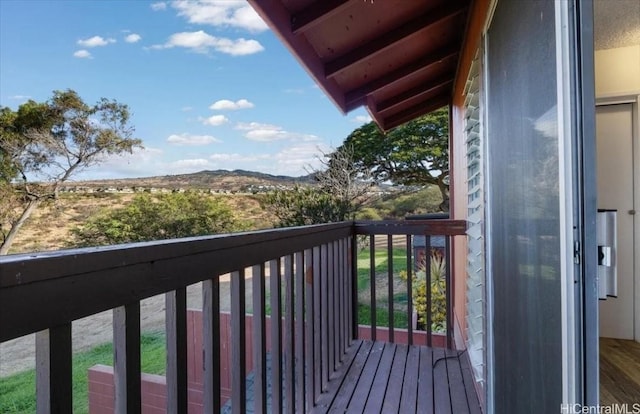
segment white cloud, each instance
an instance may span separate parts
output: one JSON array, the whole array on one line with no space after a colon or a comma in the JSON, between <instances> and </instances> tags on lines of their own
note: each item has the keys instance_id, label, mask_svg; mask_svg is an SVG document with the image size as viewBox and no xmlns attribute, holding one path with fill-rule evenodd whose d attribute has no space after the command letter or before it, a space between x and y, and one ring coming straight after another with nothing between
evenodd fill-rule
<instances>
[{"instance_id":1,"label":"white cloud","mask_svg":"<svg viewBox=\"0 0 640 414\"><path fill-rule=\"evenodd\" d=\"M105 39L100 36L94 36L90 38L78 40L77 43L79 45L88 48L103 46L116 42L116 40L112 38Z\"/></svg>"},{"instance_id":2,"label":"white cloud","mask_svg":"<svg viewBox=\"0 0 640 414\"><path fill-rule=\"evenodd\" d=\"M172 134L167 138L167 142L174 145L185 146L198 146L207 145L213 143L219 143L223 141L209 135L193 135L186 133L181 134Z\"/></svg>"},{"instance_id":3,"label":"white cloud","mask_svg":"<svg viewBox=\"0 0 640 414\"><path fill-rule=\"evenodd\" d=\"M355 123L362 124L368 123L372 121L372 118L368 115L358 115L351 119L351 121Z\"/></svg>"},{"instance_id":4,"label":"white cloud","mask_svg":"<svg viewBox=\"0 0 640 414\"><path fill-rule=\"evenodd\" d=\"M74 178L77 180L91 178L91 179L110 178L128 178L158 175L158 171L163 171L166 165L159 160L163 154L162 150L155 148L146 147L144 148L135 148L131 154L115 155L107 156L103 158L99 168L90 168L83 171Z\"/></svg>"},{"instance_id":5,"label":"white cloud","mask_svg":"<svg viewBox=\"0 0 640 414\"><path fill-rule=\"evenodd\" d=\"M185 159L174 161L169 164L169 169L174 173L186 173L200 171L207 168L209 168L213 165L206 159L197 158L199 159Z\"/></svg>"},{"instance_id":6,"label":"white cloud","mask_svg":"<svg viewBox=\"0 0 640 414\"><path fill-rule=\"evenodd\" d=\"M324 144L318 144L304 143L299 145L288 147L279 152L272 157L274 161L270 170L272 174L279 174L296 176L307 175L309 169L320 169L322 166L319 158L325 153L330 152L330 148Z\"/></svg>"},{"instance_id":7,"label":"white cloud","mask_svg":"<svg viewBox=\"0 0 640 414\"><path fill-rule=\"evenodd\" d=\"M181 108L181 111L186 112L188 112L193 110L193 107L189 106L185 106Z\"/></svg>"},{"instance_id":8,"label":"white cloud","mask_svg":"<svg viewBox=\"0 0 640 414\"><path fill-rule=\"evenodd\" d=\"M307 141L314 141L319 138L315 135L292 132L285 130L280 126L269 124L253 122L248 123L238 123L235 128L239 130L245 131L244 136L249 140L261 142L268 142L280 140Z\"/></svg>"},{"instance_id":9,"label":"white cloud","mask_svg":"<svg viewBox=\"0 0 640 414\"><path fill-rule=\"evenodd\" d=\"M152 3L150 6L153 11L163 11L167 9L167 5L166 2L155 2L157 3Z\"/></svg>"},{"instance_id":10,"label":"white cloud","mask_svg":"<svg viewBox=\"0 0 640 414\"><path fill-rule=\"evenodd\" d=\"M213 103L209 108L213 110L231 110L248 109L254 107L253 103L245 99L241 99L234 102L230 100L222 99L224 100L219 100Z\"/></svg>"},{"instance_id":11,"label":"white cloud","mask_svg":"<svg viewBox=\"0 0 640 414\"><path fill-rule=\"evenodd\" d=\"M31 96L25 95L12 95L14 96L9 96L9 99L14 100L19 100L23 101L26 100L31 99Z\"/></svg>"},{"instance_id":12,"label":"white cloud","mask_svg":"<svg viewBox=\"0 0 640 414\"><path fill-rule=\"evenodd\" d=\"M217 27L234 27L254 32L260 32L268 29L268 27L251 6L249 6L245 0L176 0L171 2L172 7L178 11L178 15L186 18L189 23L210 25Z\"/></svg>"},{"instance_id":13,"label":"white cloud","mask_svg":"<svg viewBox=\"0 0 640 414\"><path fill-rule=\"evenodd\" d=\"M284 89L283 92L289 94L304 94L305 92L306 91L302 88L286 88L288 89Z\"/></svg>"},{"instance_id":14,"label":"white cloud","mask_svg":"<svg viewBox=\"0 0 640 414\"><path fill-rule=\"evenodd\" d=\"M214 153L209 158L217 163L241 163L254 162L263 159L267 159L271 157L269 154L253 155L244 155L236 153ZM237 169L237 166L233 167Z\"/></svg>"},{"instance_id":15,"label":"white cloud","mask_svg":"<svg viewBox=\"0 0 640 414\"><path fill-rule=\"evenodd\" d=\"M77 58L92 58L92 56L90 52L86 50L82 49L83 50L77 50L77 51L73 53L73 56Z\"/></svg>"},{"instance_id":16,"label":"white cloud","mask_svg":"<svg viewBox=\"0 0 640 414\"><path fill-rule=\"evenodd\" d=\"M139 34L133 33L131 34L130 34L125 37L125 42L130 43L135 43L141 40L142 38Z\"/></svg>"},{"instance_id":17,"label":"white cloud","mask_svg":"<svg viewBox=\"0 0 640 414\"><path fill-rule=\"evenodd\" d=\"M166 43L161 45L153 45L152 49L165 49L177 47L181 47L189 49L197 53L207 54L212 50L234 56L248 55L263 51L265 49L257 40L240 38L234 40L227 38L221 38L210 35L201 30L194 32L185 32L175 33L171 35Z\"/></svg>"},{"instance_id":18,"label":"white cloud","mask_svg":"<svg viewBox=\"0 0 640 414\"><path fill-rule=\"evenodd\" d=\"M213 115L213 116L206 118L200 118L201 122L205 125L216 126L222 125L228 122L229 122L229 120L226 116L222 115Z\"/></svg>"}]
</instances>

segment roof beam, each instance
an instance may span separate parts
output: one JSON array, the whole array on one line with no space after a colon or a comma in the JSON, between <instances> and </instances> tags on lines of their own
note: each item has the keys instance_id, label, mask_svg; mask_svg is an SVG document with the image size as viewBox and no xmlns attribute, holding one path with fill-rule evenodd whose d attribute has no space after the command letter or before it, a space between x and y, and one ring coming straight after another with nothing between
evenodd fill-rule
<instances>
[{"instance_id":1,"label":"roof beam","mask_svg":"<svg viewBox=\"0 0 640 414\"><path fill-rule=\"evenodd\" d=\"M361 86L345 93L345 104L348 111L354 109L363 104L367 96L408 77L413 75L419 71L424 70L449 58L457 56L459 51L459 47L454 45L450 45L408 64L401 67L394 71L384 75Z\"/></svg>"},{"instance_id":2,"label":"roof beam","mask_svg":"<svg viewBox=\"0 0 640 414\"><path fill-rule=\"evenodd\" d=\"M273 0L248 0L249 3L263 19L274 31L274 32L301 64L302 66L326 94L343 113L346 113L343 98L343 92L338 86L335 81L328 80L324 75L324 66L312 46L304 36L296 36L290 31L291 23L291 13L283 6L282 2Z\"/></svg>"},{"instance_id":3,"label":"roof beam","mask_svg":"<svg viewBox=\"0 0 640 414\"><path fill-rule=\"evenodd\" d=\"M450 98L449 94L444 94L436 97L427 99L409 108L385 118L384 117L376 116L381 121L380 123L385 131L389 130L413 119L417 117L436 110L450 103Z\"/></svg>"},{"instance_id":4,"label":"roof beam","mask_svg":"<svg viewBox=\"0 0 640 414\"><path fill-rule=\"evenodd\" d=\"M291 19L291 29L293 33L297 35L303 32L341 10L345 6L353 0L320 0L315 2L308 7L296 13L292 14Z\"/></svg>"},{"instance_id":5,"label":"roof beam","mask_svg":"<svg viewBox=\"0 0 640 414\"><path fill-rule=\"evenodd\" d=\"M363 60L374 56L417 32L427 28L446 19L453 17L465 11L467 6L463 3L456 1L429 11L420 16L381 36L325 64L325 77L331 78L343 71Z\"/></svg>"},{"instance_id":6,"label":"roof beam","mask_svg":"<svg viewBox=\"0 0 640 414\"><path fill-rule=\"evenodd\" d=\"M453 74L449 74L422 84L416 87L407 90L377 104L376 109L377 112L383 112L395 107L398 105L416 97L426 94L453 83Z\"/></svg>"}]
</instances>

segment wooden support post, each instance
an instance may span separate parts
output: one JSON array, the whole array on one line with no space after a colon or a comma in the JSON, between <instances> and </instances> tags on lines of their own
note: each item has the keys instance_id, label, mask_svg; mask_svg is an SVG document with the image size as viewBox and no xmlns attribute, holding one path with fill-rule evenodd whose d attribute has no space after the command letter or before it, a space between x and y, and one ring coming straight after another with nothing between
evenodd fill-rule
<instances>
[{"instance_id":1,"label":"wooden support post","mask_svg":"<svg viewBox=\"0 0 640 414\"><path fill-rule=\"evenodd\" d=\"M245 321L245 269L239 271L235 271L231 273L231 340L232 345L231 349L232 357L232 414L241 414L246 412L246 344Z\"/></svg>"},{"instance_id":2,"label":"wooden support post","mask_svg":"<svg viewBox=\"0 0 640 414\"><path fill-rule=\"evenodd\" d=\"M72 354L71 323L68 323L36 333L36 409L38 414L64 414L73 412L72 389Z\"/></svg>"},{"instance_id":3,"label":"wooden support post","mask_svg":"<svg viewBox=\"0 0 640 414\"><path fill-rule=\"evenodd\" d=\"M252 292L253 296L252 300L253 308L253 347L254 375L255 380L254 385L254 413L259 414L267 413L267 384L266 375L267 373L265 315L265 269L264 264L252 266Z\"/></svg>"},{"instance_id":4,"label":"wooden support post","mask_svg":"<svg viewBox=\"0 0 640 414\"><path fill-rule=\"evenodd\" d=\"M140 348L140 301L113 309L113 336L114 370L115 402L115 411L125 413L141 413L141 379Z\"/></svg>"},{"instance_id":5,"label":"wooden support post","mask_svg":"<svg viewBox=\"0 0 640 414\"><path fill-rule=\"evenodd\" d=\"M187 392L187 343L186 320L186 287L166 293L166 330L167 352L167 413L172 414L177 414L186 412L188 407Z\"/></svg>"},{"instance_id":6,"label":"wooden support post","mask_svg":"<svg viewBox=\"0 0 640 414\"><path fill-rule=\"evenodd\" d=\"M270 294L271 316L271 350L272 360L271 372L272 408L272 413L281 413L282 407L282 328L281 285L280 281L281 277L281 259L277 259L269 262L270 270Z\"/></svg>"},{"instance_id":7,"label":"wooden support post","mask_svg":"<svg viewBox=\"0 0 640 414\"><path fill-rule=\"evenodd\" d=\"M204 387L203 392L204 396L204 413L219 412L221 406L220 383L220 318L219 277L217 276L212 279L206 280L202 284L203 292L203 351Z\"/></svg>"}]
</instances>

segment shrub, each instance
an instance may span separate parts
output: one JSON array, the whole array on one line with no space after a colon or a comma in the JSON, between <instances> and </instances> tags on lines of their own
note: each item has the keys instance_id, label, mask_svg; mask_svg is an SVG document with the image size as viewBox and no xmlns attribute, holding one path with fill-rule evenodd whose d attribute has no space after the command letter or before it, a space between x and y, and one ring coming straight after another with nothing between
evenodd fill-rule
<instances>
[{"instance_id":1,"label":"shrub","mask_svg":"<svg viewBox=\"0 0 640 414\"><path fill-rule=\"evenodd\" d=\"M446 260L441 252L436 249L432 249L430 256L431 296L431 332L442 332L446 331L446 317L447 313L446 298ZM427 302L427 282L426 278L427 256L425 255L419 262L413 276L413 298L414 310L418 316L418 329L426 330ZM399 276L406 281L407 275L406 271L402 271Z\"/></svg>"}]
</instances>

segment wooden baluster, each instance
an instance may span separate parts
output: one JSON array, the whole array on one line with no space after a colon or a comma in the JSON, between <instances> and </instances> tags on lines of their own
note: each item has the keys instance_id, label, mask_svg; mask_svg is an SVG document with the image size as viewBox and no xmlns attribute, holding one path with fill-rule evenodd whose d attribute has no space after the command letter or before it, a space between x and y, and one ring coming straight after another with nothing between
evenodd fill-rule
<instances>
[{"instance_id":1,"label":"wooden baluster","mask_svg":"<svg viewBox=\"0 0 640 414\"><path fill-rule=\"evenodd\" d=\"M231 351L232 357L232 413L237 414L241 414L246 412L246 344L245 318L245 269L231 273L231 338L232 347Z\"/></svg>"},{"instance_id":2,"label":"wooden baluster","mask_svg":"<svg viewBox=\"0 0 640 414\"><path fill-rule=\"evenodd\" d=\"M313 353L314 399L314 403L320 395L323 389L322 364L322 337L321 333L322 319L322 306L321 281L322 277L321 272L321 249L318 245L313 248L312 260L313 259L313 312L313 345L314 349Z\"/></svg>"},{"instance_id":3,"label":"wooden baluster","mask_svg":"<svg viewBox=\"0 0 640 414\"><path fill-rule=\"evenodd\" d=\"M335 341L336 337L335 316L335 291L334 246L334 242L328 244L327 249L327 293L328 291L327 318L328 322L327 327L328 366L330 377L335 368Z\"/></svg>"},{"instance_id":4,"label":"wooden baluster","mask_svg":"<svg viewBox=\"0 0 640 414\"><path fill-rule=\"evenodd\" d=\"M295 370L296 412L300 413L305 412L305 341L304 329L305 325L304 279L305 273L303 252L297 252L294 254L295 268L295 333L294 337L295 345L295 356L294 360Z\"/></svg>"},{"instance_id":5,"label":"wooden baluster","mask_svg":"<svg viewBox=\"0 0 640 414\"><path fill-rule=\"evenodd\" d=\"M344 309L344 272L342 260L342 252L343 240L341 239L336 241L336 284L338 288L338 313L337 317L338 321L338 342L337 363L342 362L342 357L344 354L344 318L345 314Z\"/></svg>"},{"instance_id":6,"label":"wooden baluster","mask_svg":"<svg viewBox=\"0 0 640 414\"><path fill-rule=\"evenodd\" d=\"M271 363L272 361L271 371L272 413L282 413L282 321L281 294L282 294L280 281L281 277L281 259L277 259L269 262L270 270L270 294L271 316Z\"/></svg>"},{"instance_id":7,"label":"wooden baluster","mask_svg":"<svg viewBox=\"0 0 640 414\"><path fill-rule=\"evenodd\" d=\"M305 375L306 405L305 410L309 411L313 408L315 399L314 392L315 387L314 378L314 321L315 317L314 310L314 293L313 252L310 248L304 251L304 285L305 311L303 320L305 332L305 356L304 363Z\"/></svg>"},{"instance_id":8,"label":"wooden baluster","mask_svg":"<svg viewBox=\"0 0 640 414\"><path fill-rule=\"evenodd\" d=\"M349 340L349 344L351 345L352 340L357 339L359 336L358 327L359 323L358 294L358 251L359 251L357 235L353 234L351 237L349 259L350 260L349 269L350 274L349 281L349 317L351 325L351 330Z\"/></svg>"},{"instance_id":9,"label":"wooden baluster","mask_svg":"<svg viewBox=\"0 0 640 414\"><path fill-rule=\"evenodd\" d=\"M389 342L393 343L395 342L394 327L394 287L393 258L393 235L387 235L387 271L388 281L387 279L388 287L388 334Z\"/></svg>"},{"instance_id":10,"label":"wooden baluster","mask_svg":"<svg viewBox=\"0 0 640 414\"><path fill-rule=\"evenodd\" d=\"M72 353L71 322L42 331L36 333L36 409L38 414L73 413L72 388Z\"/></svg>"},{"instance_id":11,"label":"wooden baluster","mask_svg":"<svg viewBox=\"0 0 640 414\"><path fill-rule=\"evenodd\" d=\"M167 374L166 378L167 384L167 413L172 414L183 413L187 411L188 404L187 381L187 350L186 305L186 288L180 288L165 295L166 305L166 330L167 352Z\"/></svg>"},{"instance_id":12,"label":"wooden baluster","mask_svg":"<svg viewBox=\"0 0 640 414\"><path fill-rule=\"evenodd\" d=\"M406 264L407 286L407 310L408 332L408 345L413 345L413 267L414 265L412 259L412 236L407 234L406 239Z\"/></svg>"},{"instance_id":13,"label":"wooden baluster","mask_svg":"<svg viewBox=\"0 0 640 414\"><path fill-rule=\"evenodd\" d=\"M113 336L114 368L115 411L119 413L141 413L141 395L140 326L140 303L137 302L113 309Z\"/></svg>"},{"instance_id":14,"label":"wooden baluster","mask_svg":"<svg viewBox=\"0 0 640 414\"><path fill-rule=\"evenodd\" d=\"M375 246L375 236L371 234L370 239L370 302L371 310L370 308L371 320L371 340L376 341L377 334L376 317L376 264L375 255L376 251Z\"/></svg>"},{"instance_id":15,"label":"wooden baluster","mask_svg":"<svg viewBox=\"0 0 640 414\"><path fill-rule=\"evenodd\" d=\"M203 323L204 387L203 391L204 395L204 412L209 413L218 412L221 406L220 383L220 372L221 368L220 359L220 300L219 277L203 281Z\"/></svg>"},{"instance_id":16,"label":"wooden baluster","mask_svg":"<svg viewBox=\"0 0 640 414\"><path fill-rule=\"evenodd\" d=\"M431 236L425 234L425 250L424 254L425 260L426 288L426 324L425 329L427 333L427 346L432 347L432 290L431 257L432 254L431 249Z\"/></svg>"},{"instance_id":17,"label":"wooden baluster","mask_svg":"<svg viewBox=\"0 0 640 414\"><path fill-rule=\"evenodd\" d=\"M294 354L295 350L294 345L295 340L294 335L294 286L293 263L292 256L288 255L284 257L285 281L285 316L284 342L285 350L284 348L285 370L284 374L285 382L285 404L286 412L291 413L295 413L295 381Z\"/></svg>"},{"instance_id":18,"label":"wooden baluster","mask_svg":"<svg viewBox=\"0 0 640 414\"><path fill-rule=\"evenodd\" d=\"M252 266L253 322L253 355L255 379L254 386L254 412L258 414L267 413L267 381L266 376L267 372L266 359L266 340L265 317L265 269L264 264Z\"/></svg>"},{"instance_id":19,"label":"wooden baluster","mask_svg":"<svg viewBox=\"0 0 640 414\"><path fill-rule=\"evenodd\" d=\"M329 346L328 337L329 339L328 326L328 295L329 297L328 285L327 245L323 244L321 247L320 274L321 282L321 334L321 361L322 383L322 390L326 389L329 377L329 354L328 350Z\"/></svg>"}]
</instances>

